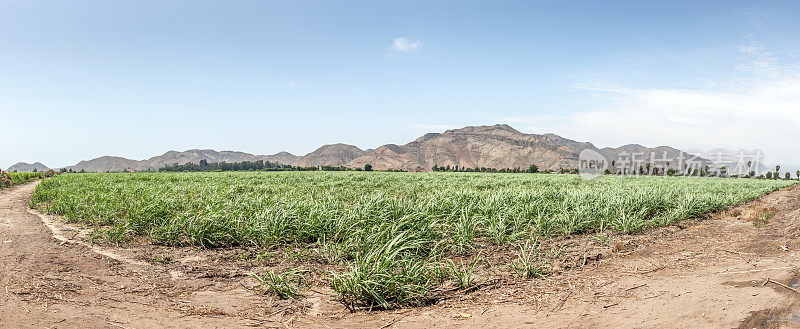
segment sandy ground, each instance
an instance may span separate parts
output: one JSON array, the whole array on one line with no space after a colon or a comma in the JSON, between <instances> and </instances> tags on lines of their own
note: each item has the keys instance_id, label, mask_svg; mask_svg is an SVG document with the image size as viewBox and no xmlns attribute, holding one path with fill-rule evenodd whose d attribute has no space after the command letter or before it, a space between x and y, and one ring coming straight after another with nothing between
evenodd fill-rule
<instances>
[{"instance_id":1,"label":"sandy ground","mask_svg":"<svg viewBox=\"0 0 800 329\"><path fill-rule=\"evenodd\" d=\"M179 265L145 261L147 250L93 245L73 227L52 216L43 216L29 209L26 203L37 183L31 183L0 192L0 328L150 328L154 327L229 328L254 327L291 328L535 328L539 327L658 328L698 327L715 328L771 328L800 327L800 295L791 289L800 287L800 187L796 186L703 219L688 220L676 225L629 237L607 248L602 257L584 257L578 267L565 269L545 279L489 287L427 307L394 311L348 312L328 290L316 291L300 302L280 301L250 291L245 277L201 256L181 258ZM578 244L588 239L576 238Z\"/></svg>"}]
</instances>

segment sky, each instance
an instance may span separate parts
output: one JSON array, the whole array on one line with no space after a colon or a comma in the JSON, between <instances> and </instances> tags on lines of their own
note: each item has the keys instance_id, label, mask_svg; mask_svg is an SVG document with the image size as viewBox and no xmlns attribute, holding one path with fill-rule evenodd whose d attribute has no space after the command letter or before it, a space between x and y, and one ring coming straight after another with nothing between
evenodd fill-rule
<instances>
[{"instance_id":1,"label":"sky","mask_svg":"<svg viewBox=\"0 0 800 329\"><path fill-rule=\"evenodd\" d=\"M371 149L387 143L404 144L423 134L466 126L506 123L525 133L552 133L601 147L636 143L649 146L668 145L688 150L761 149L770 163L800 163L800 57L800 2L794 1L280 1L65 1L0 0L0 169L24 160L58 168L107 154L141 160L172 150L205 148L267 154L283 151L304 155L322 145L340 142Z\"/></svg>"}]
</instances>

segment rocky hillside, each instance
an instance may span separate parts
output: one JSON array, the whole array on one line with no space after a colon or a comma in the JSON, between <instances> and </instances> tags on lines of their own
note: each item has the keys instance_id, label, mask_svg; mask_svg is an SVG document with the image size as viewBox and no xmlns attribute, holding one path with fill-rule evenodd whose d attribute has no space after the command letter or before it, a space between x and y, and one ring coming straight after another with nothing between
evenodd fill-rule
<instances>
[{"instance_id":1,"label":"rocky hillside","mask_svg":"<svg viewBox=\"0 0 800 329\"><path fill-rule=\"evenodd\" d=\"M284 164L293 164L297 162L301 157L284 151L285 152L280 152L273 155L256 156L261 160L277 163Z\"/></svg>"},{"instance_id":2,"label":"rocky hillside","mask_svg":"<svg viewBox=\"0 0 800 329\"><path fill-rule=\"evenodd\" d=\"M216 151L208 149L202 150L193 149L182 152L170 151L160 156L157 156L144 161L140 165L141 170L152 169L156 170L165 166L175 164L198 163L202 160L206 160L209 163L226 162L230 163L234 162L255 161L263 160L264 161L275 162L283 164L291 164L300 158L284 151L274 155L255 155L243 152L229 151Z\"/></svg>"},{"instance_id":3,"label":"rocky hillside","mask_svg":"<svg viewBox=\"0 0 800 329\"><path fill-rule=\"evenodd\" d=\"M301 158L286 152L282 152L272 155L255 155L243 152L227 151L201 150L194 149L182 152L174 151L169 151L162 155L145 160L134 160L121 157L105 156L90 160L82 161L75 165L67 168L76 171L98 172L131 170L138 171L157 170L167 165L175 164L198 163L203 159L210 163L223 162L259 161L260 160L280 163L285 164L291 164Z\"/></svg>"},{"instance_id":4,"label":"rocky hillside","mask_svg":"<svg viewBox=\"0 0 800 329\"><path fill-rule=\"evenodd\" d=\"M66 168L75 171L100 172L115 171L155 171L168 165L176 164L197 163L205 159L208 163L227 162L259 161L260 160L283 164L305 166L318 166L322 165L341 166L358 157L367 153L355 146L343 144L332 144L323 146L305 156L297 156L287 152L281 152L271 155L255 155L243 152L227 151L218 151L207 149L194 149L181 152L175 151L169 151L161 155L144 160L134 160L121 157L105 156L90 160L82 161L75 165Z\"/></svg>"},{"instance_id":5,"label":"rocky hillside","mask_svg":"<svg viewBox=\"0 0 800 329\"><path fill-rule=\"evenodd\" d=\"M7 172L31 172L35 171L39 172L46 171L51 169L39 162L31 164L23 162L20 162L15 164L8 168Z\"/></svg>"},{"instance_id":6,"label":"rocky hillside","mask_svg":"<svg viewBox=\"0 0 800 329\"><path fill-rule=\"evenodd\" d=\"M580 151L585 148L595 148L592 144L572 141L555 135L544 135L524 134L507 125L467 127L448 131L442 133L429 133L405 145L385 145L366 155L349 162L347 166L362 167L369 162L376 169L430 170L433 166L505 168L527 168L533 163L543 169L557 169L561 167L570 167L577 163Z\"/></svg>"},{"instance_id":7,"label":"rocky hillside","mask_svg":"<svg viewBox=\"0 0 800 329\"><path fill-rule=\"evenodd\" d=\"M368 153L355 146L339 143L337 144L333 144L325 145L299 159L294 165L305 167L326 165L335 166L342 166L359 157L363 156Z\"/></svg>"},{"instance_id":8,"label":"rocky hillside","mask_svg":"<svg viewBox=\"0 0 800 329\"><path fill-rule=\"evenodd\" d=\"M363 167L370 163L376 170L397 169L412 171L429 171L434 165L456 167L517 168L526 169L533 163L542 170L577 169L580 152L588 148L600 153L610 161L618 159L619 154L639 154L637 159L643 160L653 152L660 158L666 152L667 158L676 158L680 151L674 148L665 146L650 148L635 144L614 148L599 149L590 143L571 140L554 134L524 134L505 124L489 126L473 126L450 130L440 133L428 133L405 145L387 144L373 150L363 150L353 145L341 144L325 145L302 157L284 151L273 155L255 155L243 152L207 150L169 151L162 155L139 161L118 157L106 156L82 162L67 169L101 172L131 170L157 170L171 164L199 163L202 159L211 163L218 162L267 161L306 167L327 165L336 166ZM677 167L676 161L671 167Z\"/></svg>"},{"instance_id":9,"label":"rocky hillside","mask_svg":"<svg viewBox=\"0 0 800 329\"><path fill-rule=\"evenodd\" d=\"M111 156L104 156L94 159L81 161L76 165L67 167L65 168L78 172L78 171L95 172L117 171L130 170L143 170L140 165L141 161L134 160L121 157Z\"/></svg>"},{"instance_id":10,"label":"rocky hillside","mask_svg":"<svg viewBox=\"0 0 800 329\"><path fill-rule=\"evenodd\" d=\"M527 168L533 163L543 170L558 170L562 168L577 168L580 152L586 149L594 150L604 155L609 161L617 158L617 154L622 151L648 154L652 151L660 152L665 151L670 155L677 156L679 150L664 146L651 149L636 145L630 145L617 148L605 148L601 150L587 142L579 142L561 137L554 134L528 134L522 133L507 125L502 124L491 126L475 126L452 130L441 133L429 133L408 144L403 145L387 144L370 153L351 161L347 165L351 167L362 167L369 162L377 170L400 169L412 171L423 170L430 170L434 165L467 168L483 167L490 168Z\"/></svg>"}]
</instances>

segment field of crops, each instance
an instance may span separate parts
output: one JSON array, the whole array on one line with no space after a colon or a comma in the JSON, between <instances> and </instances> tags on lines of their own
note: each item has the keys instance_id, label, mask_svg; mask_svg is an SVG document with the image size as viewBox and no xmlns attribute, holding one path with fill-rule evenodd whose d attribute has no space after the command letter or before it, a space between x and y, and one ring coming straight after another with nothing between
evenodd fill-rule
<instances>
[{"instance_id":1,"label":"field of crops","mask_svg":"<svg viewBox=\"0 0 800 329\"><path fill-rule=\"evenodd\" d=\"M454 173L314 172L242 172L226 173L67 174L43 181L32 195L31 204L72 221L96 226L107 241L122 241L137 236L146 236L156 243L168 245L200 245L209 247L247 245L263 248L291 245L309 249L323 262L342 265L348 270L331 274L330 285L344 300L383 307L418 305L429 302L434 291L445 281L455 280L465 289L471 282L470 264L457 264L451 260L466 254L472 255L489 245L512 245L519 248L518 259L506 265L509 269L528 279L543 274L535 242L539 237L590 232L635 232L724 208L793 184L787 181L738 179L661 177L626 178L603 177L587 182L573 175ZM270 273L258 278L277 295L292 296L298 292L287 283L296 273Z\"/></svg>"}]
</instances>

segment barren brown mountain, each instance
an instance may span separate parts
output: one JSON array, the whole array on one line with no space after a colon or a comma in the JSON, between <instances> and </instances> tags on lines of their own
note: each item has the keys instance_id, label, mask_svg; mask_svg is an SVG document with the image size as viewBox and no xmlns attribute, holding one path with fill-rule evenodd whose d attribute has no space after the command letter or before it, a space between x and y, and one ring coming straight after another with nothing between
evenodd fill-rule
<instances>
[{"instance_id":1,"label":"barren brown mountain","mask_svg":"<svg viewBox=\"0 0 800 329\"><path fill-rule=\"evenodd\" d=\"M204 150L195 149L182 152L170 151L162 155L139 161L120 157L106 156L82 162L67 168L76 171L98 172L132 170L157 170L171 164L199 163L201 159L211 163L220 162L267 161L306 167L327 165L362 168L368 163L378 170L396 169L411 171L429 171L434 165L467 168L483 167L488 168L515 168L526 169L533 164L544 170L577 169L579 153L587 148L599 152L610 161L616 159L620 153L638 153L638 159L647 162L652 151L660 158L666 152L668 158L676 158L680 150L666 146L650 148L635 144L614 148L599 149L590 143L571 140L554 134L524 134L505 124L489 126L473 126L436 133L428 133L405 145L387 144L373 150L363 150L355 146L340 143L325 145L302 157L284 151L273 155L255 155L243 152Z\"/></svg>"},{"instance_id":2,"label":"barren brown mountain","mask_svg":"<svg viewBox=\"0 0 800 329\"><path fill-rule=\"evenodd\" d=\"M517 168L526 169L532 164L537 166L542 170L553 170L577 168L580 152L587 148L604 154L609 161L616 158L618 153L631 147L607 148L600 150L590 143L571 140L552 134L528 134L522 133L505 124L489 126L474 126L451 130L441 133L429 133L408 144L402 145L387 144L370 153L347 163L351 167L361 167L368 163L378 170L392 169L415 170L430 170L434 165L467 168L483 167L490 168ZM655 148L640 147L635 151L645 153L667 151L669 155L677 155L680 151L671 147L663 146Z\"/></svg>"},{"instance_id":3,"label":"barren brown mountain","mask_svg":"<svg viewBox=\"0 0 800 329\"><path fill-rule=\"evenodd\" d=\"M81 161L77 164L66 168L78 172L78 171L97 172L132 170L140 170L139 168L140 161L114 156L103 156L95 159Z\"/></svg>"},{"instance_id":4,"label":"barren brown mountain","mask_svg":"<svg viewBox=\"0 0 800 329\"><path fill-rule=\"evenodd\" d=\"M333 144L325 145L310 153L304 156L294 164L298 166L306 167L327 165L332 166L341 166L346 164L352 160L362 156L367 152L355 146L339 143L337 144Z\"/></svg>"},{"instance_id":5,"label":"barren brown mountain","mask_svg":"<svg viewBox=\"0 0 800 329\"><path fill-rule=\"evenodd\" d=\"M301 158L286 152L282 152L272 155L255 155L243 152L229 151L221 151L192 149L183 152L173 151L169 151L162 155L139 161L120 157L106 156L86 161L82 161L75 165L67 168L76 171L98 172L132 170L140 171L153 170L157 170L166 166L174 164L199 163L201 159L211 163L222 162L265 161L275 162L283 164L291 164Z\"/></svg>"},{"instance_id":6,"label":"barren brown mountain","mask_svg":"<svg viewBox=\"0 0 800 329\"><path fill-rule=\"evenodd\" d=\"M49 168L40 162L36 162L32 164L27 163L23 162L20 162L15 164L8 168L7 172L29 172L38 171L40 172L49 170Z\"/></svg>"},{"instance_id":7,"label":"barren brown mountain","mask_svg":"<svg viewBox=\"0 0 800 329\"><path fill-rule=\"evenodd\" d=\"M276 163L285 164L293 164L298 161L302 157L284 151L272 155L260 156L260 160L268 161Z\"/></svg>"}]
</instances>

